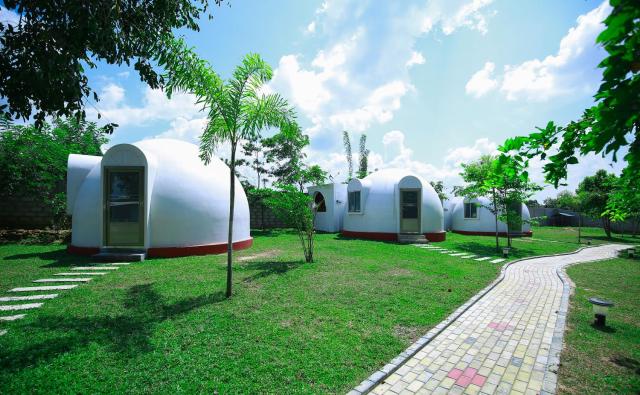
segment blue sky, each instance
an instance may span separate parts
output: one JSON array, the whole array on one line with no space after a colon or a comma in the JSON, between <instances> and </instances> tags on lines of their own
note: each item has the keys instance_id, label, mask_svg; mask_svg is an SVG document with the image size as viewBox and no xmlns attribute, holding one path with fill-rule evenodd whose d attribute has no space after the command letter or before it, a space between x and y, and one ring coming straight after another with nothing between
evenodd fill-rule
<instances>
[{"instance_id":1,"label":"blue sky","mask_svg":"<svg viewBox=\"0 0 640 395\"><path fill-rule=\"evenodd\" d=\"M344 179L346 171L341 135L342 130L350 131L354 148L361 133L367 133L371 168L407 167L432 180L444 180L447 186L459 185L459 164L493 151L505 138L529 132L551 120L562 124L579 116L584 108L589 107L602 75L596 67L605 53L593 43L602 26L600 22L610 10L606 2L578 0L554 1L469 0L361 1L234 1L214 11L214 20L202 19L200 32L184 32L186 39L225 79L246 53L258 52L274 67L275 75L268 88L284 95L297 109L301 124L312 140L308 158L329 170L337 181ZM99 110L107 120L121 125L112 138L112 144L156 137L171 137L196 142L205 120L189 95L178 95L171 100L141 84L132 69L101 65L90 73L90 81L103 98L89 114ZM618 171L620 164L609 167L610 161L593 155L570 169L569 189L575 189L579 180L601 168ZM540 163L536 162L531 172L541 182ZM539 194L540 198L557 193L549 188Z\"/></svg>"}]
</instances>

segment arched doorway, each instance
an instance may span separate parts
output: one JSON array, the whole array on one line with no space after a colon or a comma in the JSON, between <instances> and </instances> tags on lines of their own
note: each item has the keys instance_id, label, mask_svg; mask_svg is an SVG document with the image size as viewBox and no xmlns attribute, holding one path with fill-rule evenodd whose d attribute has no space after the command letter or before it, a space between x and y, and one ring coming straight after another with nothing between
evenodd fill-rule
<instances>
[{"instance_id":1,"label":"arched doorway","mask_svg":"<svg viewBox=\"0 0 640 395\"><path fill-rule=\"evenodd\" d=\"M315 211L320 212L327 212L325 198L321 192L316 192L314 198L314 202L316 206L317 210Z\"/></svg>"}]
</instances>

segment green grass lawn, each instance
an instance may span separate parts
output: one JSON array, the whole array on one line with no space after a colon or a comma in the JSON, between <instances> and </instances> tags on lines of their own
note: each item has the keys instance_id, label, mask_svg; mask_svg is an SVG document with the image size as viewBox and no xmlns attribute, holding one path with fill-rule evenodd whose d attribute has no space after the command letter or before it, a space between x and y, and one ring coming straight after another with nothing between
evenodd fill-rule
<instances>
[{"instance_id":1,"label":"green grass lawn","mask_svg":"<svg viewBox=\"0 0 640 395\"><path fill-rule=\"evenodd\" d=\"M569 394L640 394L640 260L622 259L611 260L581 264L568 268L567 272L576 285L575 293L572 297L564 348L561 357L561 365L559 371L559 392ZM593 313L588 298L595 296L615 302L607 321L607 328L600 330L593 327Z\"/></svg>"},{"instance_id":2,"label":"green grass lawn","mask_svg":"<svg viewBox=\"0 0 640 395\"><path fill-rule=\"evenodd\" d=\"M238 253L234 269L235 297L224 300L225 256L152 259L125 267L71 291L61 291L61 296L30 312L24 320L0 324L10 332L0 338L0 393L202 392L239 393L344 393L398 354L496 277L502 265L456 258L407 245L342 238L333 234L317 235L316 263L304 264L297 236L282 231L254 232L255 247ZM86 263L87 259L66 254L63 245L0 245L0 290L29 285L32 280L68 270L71 266ZM579 246L574 243L551 243L546 240L515 239L513 257L573 251ZM493 238L449 234L443 247L488 255L496 255ZM561 237L563 228L555 228L546 237Z\"/></svg>"}]
</instances>

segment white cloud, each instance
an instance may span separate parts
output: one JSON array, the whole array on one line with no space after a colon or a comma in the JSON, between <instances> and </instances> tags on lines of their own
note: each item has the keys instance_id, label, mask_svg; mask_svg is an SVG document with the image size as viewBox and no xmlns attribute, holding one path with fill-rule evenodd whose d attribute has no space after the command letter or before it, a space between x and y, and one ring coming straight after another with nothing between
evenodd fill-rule
<instances>
[{"instance_id":1,"label":"white cloud","mask_svg":"<svg viewBox=\"0 0 640 395\"><path fill-rule=\"evenodd\" d=\"M486 62L483 68L475 73L466 84L465 89L466 93L475 97L478 98L483 96L496 88L498 84L497 80L493 78L493 73L495 69L495 64L491 62Z\"/></svg>"},{"instance_id":2,"label":"white cloud","mask_svg":"<svg viewBox=\"0 0 640 395\"><path fill-rule=\"evenodd\" d=\"M406 63L406 67L411 67L415 65L421 65L425 63L425 59L423 55L419 52L415 51L412 51L411 56L407 62Z\"/></svg>"},{"instance_id":3,"label":"white cloud","mask_svg":"<svg viewBox=\"0 0 640 395\"><path fill-rule=\"evenodd\" d=\"M578 17L576 26L571 28L567 34L562 38L557 55L548 56L542 60L538 59L529 60L518 65L505 66L505 70L501 90L508 100L514 100L523 99L535 101L543 101L557 96L571 94L578 90L593 90L591 86L596 84L599 78L596 68L603 56L603 49L595 45L595 39L602 30L604 26L602 22L612 9L606 0L602 4L588 13Z\"/></svg>"},{"instance_id":4,"label":"white cloud","mask_svg":"<svg viewBox=\"0 0 640 395\"><path fill-rule=\"evenodd\" d=\"M315 21L313 21L307 25L306 32L310 34L314 33L316 29L316 25Z\"/></svg>"},{"instance_id":5,"label":"white cloud","mask_svg":"<svg viewBox=\"0 0 640 395\"><path fill-rule=\"evenodd\" d=\"M171 121L169 129L162 133L153 137L160 138L170 138L182 140L196 144L200 144L200 137L207 124L207 117L190 119L182 117L178 117L172 121Z\"/></svg>"},{"instance_id":6,"label":"white cloud","mask_svg":"<svg viewBox=\"0 0 640 395\"><path fill-rule=\"evenodd\" d=\"M161 90L154 90L148 87L144 87L142 105L138 107L129 106L126 102L126 90L119 85L110 83L101 89L99 96L101 100L92 108L87 108L87 116L91 119L97 119L98 111L106 121L115 123L121 126L141 126L157 121L172 121L180 117L187 119L191 119L201 116L200 109L195 103L195 96L184 93L177 93L169 100Z\"/></svg>"},{"instance_id":7,"label":"white cloud","mask_svg":"<svg viewBox=\"0 0 640 395\"><path fill-rule=\"evenodd\" d=\"M485 7L492 3L493 0L474 0L459 7L453 15L444 17L442 23L442 30L447 35L452 34L457 29L461 27L466 27L477 30L482 34L486 34L488 30L486 16L480 11Z\"/></svg>"},{"instance_id":8,"label":"white cloud","mask_svg":"<svg viewBox=\"0 0 640 395\"><path fill-rule=\"evenodd\" d=\"M0 23L7 25L14 25L14 26L18 25L20 17L17 13L10 10L4 7L0 6Z\"/></svg>"}]
</instances>

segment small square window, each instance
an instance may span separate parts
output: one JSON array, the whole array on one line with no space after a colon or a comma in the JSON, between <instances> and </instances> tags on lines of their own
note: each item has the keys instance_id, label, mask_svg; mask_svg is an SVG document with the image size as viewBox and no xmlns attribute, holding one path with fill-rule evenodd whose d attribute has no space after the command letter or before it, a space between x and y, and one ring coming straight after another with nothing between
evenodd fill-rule
<instances>
[{"instance_id":1,"label":"small square window","mask_svg":"<svg viewBox=\"0 0 640 395\"><path fill-rule=\"evenodd\" d=\"M348 192L348 211L351 212L360 212L361 210L361 192L359 191Z\"/></svg>"},{"instance_id":2,"label":"small square window","mask_svg":"<svg viewBox=\"0 0 640 395\"><path fill-rule=\"evenodd\" d=\"M464 203L464 218L467 219L473 219L478 218L477 208L477 204L476 203L472 203L468 202L470 203Z\"/></svg>"}]
</instances>

